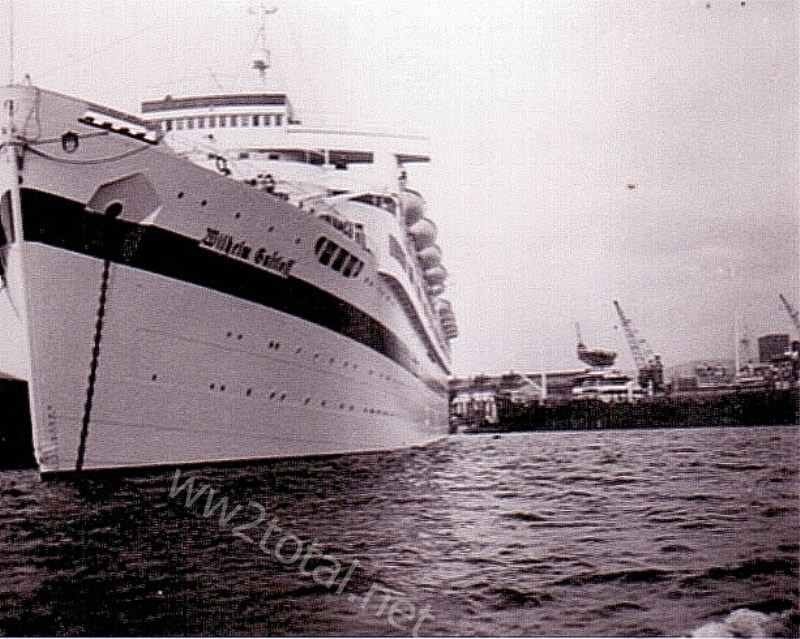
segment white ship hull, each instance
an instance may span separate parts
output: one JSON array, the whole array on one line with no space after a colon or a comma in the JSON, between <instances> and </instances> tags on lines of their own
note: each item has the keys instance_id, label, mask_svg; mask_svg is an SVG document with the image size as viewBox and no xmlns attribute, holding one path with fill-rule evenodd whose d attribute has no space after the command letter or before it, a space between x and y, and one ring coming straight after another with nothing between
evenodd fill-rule
<instances>
[{"instance_id":1,"label":"white ship hull","mask_svg":"<svg viewBox=\"0 0 800 639\"><path fill-rule=\"evenodd\" d=\"M384 357L351 340L304 321L228 296L112 263L99 347L90 418L84 441L83 469L326 454L398 448L424 443L442 435L446 416L440 398ZM103 261L29 243L23 251L29 278L32 358L31 394L35 441L41 472L75 470L85 415Z\"/></svg>"},{"instance_id":2,"label":"white ship hull","mask_svg":"<svg viewBox=\"0 0 800 639\"><path fill-rule=\"evenodd\" d=\"M28 382L35 452L41 473L373 451L420 445L444 436L447 430L446 374L414 356L413 326L403 324L398 304L383 310L367 287L352 286L339 297L323 274L315 280L312 247L322 222L286 219L288 205L265 206L263 196L254 209L252 190L159 151L146 151L147 157L99 165L57 165L28 153L20 199L24 241L9 241L3 249L6 264L3 317L9 328L1 353ZM291 276L210 250L203 239L213 223L257 246L265 241L246 222L257 213L260 228L275 230L271 248L295 262ZM140 176L160 203L157 222L144 218L131 198L119 219L93 211L87 201L103 185L130 175ZM195 200L213 197L218 210L181 211L183 190ZM82 105L65 101L65 120ZM93 151L107 156L120 150L113 147ZM12 187L6 165L4 188ZM54 132L68 127L56 121Z\"/></svg>"}]
</instances>

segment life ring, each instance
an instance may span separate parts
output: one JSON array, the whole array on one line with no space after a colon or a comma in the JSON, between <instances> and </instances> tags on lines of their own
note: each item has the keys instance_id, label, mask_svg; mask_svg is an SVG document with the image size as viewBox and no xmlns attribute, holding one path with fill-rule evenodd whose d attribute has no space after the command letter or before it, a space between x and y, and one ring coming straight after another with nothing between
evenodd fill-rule
<instances>
[{"instance_id":1,"label":"life ring","mask_svg":"<svg viewBox=\"0 0 800 639\"><path fill-rule=\"evenodd\" d=\"M217 170L221 173L225 175L229 175L230 171L227 165L227 159L222 156L217 155L215 159L215 165Z\"/></svg>"}]
</instances>

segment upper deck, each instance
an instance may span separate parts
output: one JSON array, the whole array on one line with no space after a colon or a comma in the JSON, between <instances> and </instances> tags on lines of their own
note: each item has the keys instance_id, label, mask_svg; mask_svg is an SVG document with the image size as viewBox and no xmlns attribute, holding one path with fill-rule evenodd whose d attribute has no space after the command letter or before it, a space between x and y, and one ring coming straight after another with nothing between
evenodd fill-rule
<instances>
[{"instance_id":1,"label":"upper deck","mask_svg":"<svg viewBox=\"0 0 800 639\"><path fill-rule=\"evenodd\" d=\"M252 150L267 149L274 146L302 149L309 152L308 161L312 163L328 162L335 165L359 163L370 164L380 162L381 156L390 156L399 165L430 160L427 150L428 139L423 136L392 133L384 131L302 125L286 93L243 93L181 97L166 96L162 99L143 102L141 107L144 120L152 128L179 138L212 141L219 146L228 149Z\"/></svg>"}]
</instances>

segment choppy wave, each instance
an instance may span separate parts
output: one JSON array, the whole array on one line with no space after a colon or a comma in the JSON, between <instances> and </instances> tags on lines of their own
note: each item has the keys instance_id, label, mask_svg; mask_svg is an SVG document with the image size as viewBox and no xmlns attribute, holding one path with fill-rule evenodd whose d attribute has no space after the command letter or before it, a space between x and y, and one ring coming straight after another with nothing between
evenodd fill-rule
<instances>
[{"instance_id":1,"label":"choppy wave","mask_svg":"<svg viewBox=\"0 0 800 639\"><path fill-rule=\"evenodd\" d=\"M799 493L797 428L773 428L525 433L501 437L458 436L426 449L319 460L289 460L243 467L196 469L187 474L226 497L230 507L257 502L281 528L344 563L359 562L345 593L339 596L258 548L264 525L252 545L221 528L218 519L169 496L173 473L163 471L41 483L33 471L0 471L0 635L407 635L360 601L375 587L400 593L419 610L429 606L432 617L419 630L424 635L718 636L723 637L798 636ZM323 565L317 557L306 564L308 572Z\"/></svg>"},{"instance_id":2,"label":"choppy wave","mask_svg":"<svg viewBox=\"0 0 800 639\"><path fill-rule=\"evenodd\" d=\"M797 637L799 616L797 611L791 611L769 614L745 608L741 608L733 611L722 620L707 623L691 632L690 637L695 638L735 638L758 639L774 637Z\"/></svg>"}]
</instances>

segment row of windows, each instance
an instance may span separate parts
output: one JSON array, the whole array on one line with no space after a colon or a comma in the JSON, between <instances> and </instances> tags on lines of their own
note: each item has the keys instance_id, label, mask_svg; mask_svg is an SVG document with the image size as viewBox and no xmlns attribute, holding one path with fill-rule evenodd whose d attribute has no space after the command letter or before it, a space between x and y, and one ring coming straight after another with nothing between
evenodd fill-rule
<instances>
[{"instance_id":1,"label":"row of windows","mask_svg":"<svg viewBox=\"0 0 800 639\"><path fill-rule=\"evenodd\" d=\"M318 407L336 409L338 404L338 410L347 410L351 412L355 411L356 405L347 403L325 400L318 401ZM362 406L360 411L365 414L379 415L396 417L397 413L392 412L377 408ZM264 395L265 398L282 402L286 400L292 401L287 392L279 392L276 390L271 390L268 395ZM219 392L226 392L227 388L225 384L213 382L209 384L209 390ZM303 401L304 406L313 405L317 403L311 396L306 396ZM245 397L253 397L253 387L246 389ZM159 381L159 376L154 372L151 377L151 381Z\"/></svg>"},{"instance_id":2,"label":"row of windows","mask_svg":"<svg viewBox=\"0 0 800 639\"><path fill-rule=\"evenodd\" d=\"M283 114L245 114L241 115L219 115L190 118L166 119L160 121L160 126L163 131L194 129L234 127L268 127L275 126L279 127L283 125Z\"/></svg>"},{"instance_id":3,"label":"row of windows","mask_svg":"<svg viewBox=\"0 0 800 639\"><path fill-rule=\"evenodd\" d=\"M396 216L397 212L397 204L394 198L390 197L372 194L369 194L353 198L353 201L359 202L383 209Z\"/></svg>"},{"instance_id":4,"label":"row of windows","mask_svg":"<svg viewBox=\"0 0 800 639\"><path fill-rule=\"evenodd\" d=\"M345 249L326 237L322 236L316 241L315 248L315 252L320 263L327 266L347 277L355 278L359 275L364 265L363 261L351 254Z\"/></svg>"},{"instance_id":5,"label":"row of windows","mask_svg":"<svg viewBox=\"0 0 800 639\"><path fill-rule=\"evenodd\" d=\"M322 362L327 361L329 366L340 365L345 369L349 369L353 371L359 370L359 364L346 360L341 360L337 362L336 358L332 356L328 356L319 352L314 352L312 362ZM368 376L377 375L378 378L398 384L402 383L400 380L389 375L373 369L368 369ZM235 339L240 342L246 335L229 330L225 334L226 339ZM281 342L274 340L269 340L267 347L268 349L277 351L281 349ZM300 355L305 350L303 346L299 346L294 349L294 355ZM152 380L157 382L157 376L153 376ZM419 363L417 359L413 358L415 364ZM220 390L225 390L223 386Z\"/></svg>"}]
</instances>

